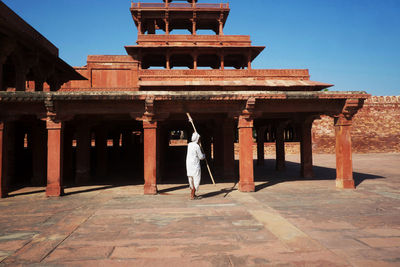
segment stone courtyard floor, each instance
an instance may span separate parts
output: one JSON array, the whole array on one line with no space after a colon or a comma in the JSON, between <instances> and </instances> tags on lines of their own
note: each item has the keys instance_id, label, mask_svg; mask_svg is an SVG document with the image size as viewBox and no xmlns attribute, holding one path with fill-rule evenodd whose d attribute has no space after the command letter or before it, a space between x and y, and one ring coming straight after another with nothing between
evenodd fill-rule
<instances>
[{"instance_id":1,"label":"stone courtyard floor","mask_svg":"<svg viewBox=\"0 0 400 267\"><path fill-rule=\"evenodd\" d=\"M274 162L266 159L264 167L256 169L257 193L241 193L237 191L234 183L201 186L202 200L188 201L189 191L184 184L159 185L160 194L155 196L142 196L143 186L95 186L66 188L67 195L61 198L44 198L44 188L24 188L12 193L10 197L0 200L0 265L77 266L282 266L400 266L400 154L367 154L353 156L357 190L339 190L335 188L335 155L314 155L315 179L306 181L298 177L298 157L288 156L287 171L280 173L273 171Z\"/></svg>"}]
</instances>

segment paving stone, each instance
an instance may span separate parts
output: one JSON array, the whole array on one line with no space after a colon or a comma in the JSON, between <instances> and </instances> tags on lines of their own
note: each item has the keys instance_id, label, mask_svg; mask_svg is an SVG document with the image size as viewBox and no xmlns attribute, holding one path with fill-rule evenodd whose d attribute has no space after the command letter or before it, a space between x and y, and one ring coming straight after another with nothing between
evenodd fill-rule
<instances>
[{"instance_id":1,"label":"paving stone","mask_svg":"<svg viewBox=\"0 0 400 267\"><path fill-rule=\"evenodd\" d=\"M399 247L400 250L400 237L386 237L384 238L360 238L360 242L361 241L372 247L376 248L393 247Z\"/></svg>"},{"instance_id":2,"label":"paving stone","mask_svg":"<svg viewBox=\"0 0 400 267\"><path fill-rule=\"evenodd\" d=\"M103 185L67 189L71 194L61 198L45 198L38 188L26 188L14 193L13 198L0 199L0 265L56 266L364 266L400 266L400 200L395 197L400 188L400 181L398 177L400 155L374 155L353 155L356 175L370 177L382 177L361 180L356 190L336 190L334 179L317 179L306 181L296 178L298 174L297 166L288 164L288 169L282 173L277 173L268 164L258 171L269 177L280 176L279 181L269 178L255 183L258 188L256 193L241 193L236 190L226 191L234 184L201 185L201 193L206 197L195 201L188 200L189 193L185 185L161 185L160 189L169 190L167 195L142 196L143 186L127 186L110 188ZM319 173L330 173L335 165L334 155L315 155L315 161L321 164L322 171L317 169ZM294 160L288 155L288 162Z\"/></svg>"}]
</instances>

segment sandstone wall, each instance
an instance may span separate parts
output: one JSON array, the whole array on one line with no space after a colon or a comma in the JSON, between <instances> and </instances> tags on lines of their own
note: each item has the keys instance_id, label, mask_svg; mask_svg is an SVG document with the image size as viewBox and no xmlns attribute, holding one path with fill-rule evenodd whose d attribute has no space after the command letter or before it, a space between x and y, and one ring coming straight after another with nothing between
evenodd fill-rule
<instances>
[{"instance_id":1,"label":"sandstone wall","mask_svg":"<svg viewBox=\"0 0 400 267\"><path fill-rule=\"evenodd\" d=\"M353 153L369 153L392 152L400 152L400 96L373 96L365 102L364 106L355 116L353 120L352 133ZM335 153L335 136L333 122L332 118L324 116L321 120L315 121L313 125L313 149L315 153Z\"/></svg>"}]
</instances>

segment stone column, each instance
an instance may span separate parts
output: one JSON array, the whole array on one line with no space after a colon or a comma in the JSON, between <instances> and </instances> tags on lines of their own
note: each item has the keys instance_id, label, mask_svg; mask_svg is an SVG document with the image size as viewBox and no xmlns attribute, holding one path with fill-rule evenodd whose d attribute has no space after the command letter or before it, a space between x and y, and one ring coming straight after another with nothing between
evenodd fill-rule
<instances>
[{"instance_id":1,"label":"stone column","mask_svg":"<svg viewBox=\"0 0 400 267\"><path fill-rule=\"evenodd\" d=\"M144 178L145 182L144 187L144 194L149 195L153 195L157 194L157 121L143 121L144 137Z\"/></svg>"},{"instance_id":2,"label":"stone column","mask_svg":"<svg viewBox=\"0 0 400 267\"><path fill-rule=\"evenodd\" d=\"M284 132L284 128L286 128L282 125L278 125L278 126L276 130L276 170L280 171L285 169L285 151Z\"/></svg>"},{"instance_id":3,"label":"stone column","mask_svg":"<svg viewBox=\"0 0 400 267\"><path fill-rule=\"evenodd\" d=\"M312 167L313 169L312 148L312 136L311 132L312 126L312 120L311 122L307 120L300 125L300 136L301 140L300 142L301 164L301 176L305 178L310 178L314 177Z\"/></svg>"},{"instance_id":4,"label":"stone column","mask_svg":"<svg viewBox=\"0 0 400 267\"><path fill-rule=\"evenodd\" d=\"M164 165L165 158L164 160L164 154L168 148L165 147L166 142L168 142L165 138L165 136L167 136L165 129L159 124L157 130L156 136L157 142L156 147L157 145L156 158L156 171L157 169L156 176L156 182L157 184L162 182L162 172Z\"/></svg>"},{"instance_id":5,"label":"stone column","mask_svg":"<svg viewBox=\"0 0 400 267\"><path fill-rule=\"evenodd\" d=\"M208 161L209 160L211 159L211 150L212 152L211 145L212 143L210 134L208 134L209 131L210 130L205 128L202 132L201 138L201 142L205 155Z\"/></svg>"},{"instance_id":6,"label":"stone column","mask_svg":"<svg viewBox=\"0 0 400 267\"><path fill-rule=\"evenodd\" d=\"M95 134L96 140L95 142L96 146L96 176L100 178L104 178L106 176L107 172L107 132L105 128L101 128L96 131L96 136Z\"/></svg>"},{"instance_id":7,"label":"stone column","mask_svg":"<svg viewBox=\"0 0 400 267\"><path fill-rule=\"evenodd\" d=\"M251 59L252 57L251 50L248 51L247 60L247 67L250 71L252 69L251 64Z\"/></svg>"},{"instance_id":8,"label":"stone column","mask_svg":"<svg viewBox=\"0 0 400 267\"><path fill-rule=\"evenodd\" d=\"M76 159L76 167L75 184L84 184L90 181L90 158L91 140L90 129L88 124L89 123L85 122L80 124L77 128L77 136Z\"/></svg>"},{"instance_id":9,"label":"stone column","mask_svg":"<svg viewBox=\"0 0 400 267\"><path fill-rule=\"evenodd\" d=\"M4 85L3 78L3 62L1 61L1 57L0 59L0 91L4 90L3 89L3 83Z\"/></svg>"},{"instance_id":10,"label":"stone column","mask_svg":"<svg viewBox=\"0 0 400 267\"><path fill-rule=\"evenodd\" d=\"M235 168L234 147L235 132L234 125L234 121L232 118L228 118L224 120L223 127L223 151L224 149L223 156L223 177L226 178L234 178L235 176Z\"/></svg>"},{"instance_id":11,"label":"stone column","mask_svg":"<svg viewBox=\"0 0 400 267\"><path fill-rule=\"evenodd\" d=\"M223 30L223 21L221 17L218 21L219 25L219 35L224 35Z\"/></svg>"},{"instance_id":12,"label":"stone column","mask_svg":"<svg viewBox=\"0 0 400 267\"><path fill-rule=\"evenodd\" d=\"M46 126L48 133L48 137L47 144L48 148L47 157L47 179L46 196L50 197L54 197L63 195L62 178L62 173L63 165L62 167L63 159L63 122L56 122L48 118L46 122Z\"/></svg>"},{"instance_id":13,"label":"stone column","mask_svg":"<svg viewBox=\"0 0 400 267\"><path fill-rule=\"evenodd\" d=\"M139 18L138 25L138 36L142 34L142 24L140 19Z\"/></svg>"},{"instance_id":14,"label":"stone column","mask_svg":"<svg viewBox=\"0 0 400 267\"><path fill-rule=\"evenodd\" d=\"M223 122L219 120L215 120L215 125L213 137L213 146L214 166L215 172L217 176L222 176L223 174L224 154L224 139L222 125Z\"/></svg>"},{"instance_id":15,"label":"stone column","mask_svg":"<svg viewBox=\"0 0 400 267\"><path fill-rule=\"evenodd\" d=\"M4 172L3 165L6 161L5 158L7 155L5 152L5 148L4 147L5 143L4 128L4 122L0 121L0 198L3 198L7 196L7 191L6 187L5 178Z\"/></svg>"},{"instance_id":16,"label":"stone column","mask_svg":"<svg viewBox=\"0 0 400 267\"><path fill-rule=\"evenodd\" d=\"M257 130L257 165L264 165L264 161L265 157L264 153L265 131L265 127L259 127Z\"/></svg>"},{"instance_id":17,"label":"stone column","mask_svg":"<svg viewBox=\"0 0 400 267\"><path fill-rule=\"evenodd\" d=\"M355 189L355 186L353 178L352 159L352 155L351 130L352 121L341 114L340 116L335 118L335 125L336 147L336 187L343 189Z\"/></svg>"},{"instance_id":18,"label":"stone column","mask_svg":"<svg viewBox=\"0 0 400 267\"><path fill-rule=\"evenodd\" d=\"M253 132L253 120L240 116L238 124L239 134L239 169L240 175L239 190L243 192L254 192L255 190L254 178L253 167L253 138L252 134Z\"/></svg>"},{"instance_id":19,"label":"stone column","mask_svg":"<svg viewBox=\"0 0 400 267\"><path fill-rule=\"evenodd\" d=\"M45 130L46 130L45 125L42 125L43 121L38 121L33 124L32 131L31 136L32 134L32 156L33 154L32 163L32 172L31 185L37 186L45 184L46 178L46 169L47 141L46 134Z\"/></svg>"},{"instance_id":20,"label":"stone column","mask_svg":"<svg viewBox=\"0 0 400 267\"><path fill-rule=\"evenodd\" d=\"M224 61L224 54L222 51L220 54L220 69L223 70L224 70L225 66Z\"/></svg>"},{"instance_id":21,"label":"stone column","mask_svg":"<svg viewBox=\"0 0 400 267\"><path fill-rule=\"evenodd\" d=\"M196 35L196 18L193 18L192 21L192 35Z\"/></svg>"},{"instance_id":22,"label":"stone column","mask_svg":"<svg viewBox=\"0 0 400 267\"><path fill-rule=\"evenodd\" d=\"M167 70L171 69L171 64L170 62L171 54L169 50L167 50L166 55L166 69L169 69Z\"/></svg>"},{"instance_id":23,"label":"stone column","mask_svg":"<svg viewBox=\"0 0 400 267\"><path fill-rule=\"evenodd\" d=\"M68 182L72 182L72 178L74 177L73 160L73 146L74 130L75 129L71 128L71 125L67 125L65 126L64 135L64 148L63 152L64 156L63 171L63 178L65 183L68 179Z\"/></svg>"},{"instance_id":24,"label":"stone column","mask_svg":"<svg viewBox=\"0 0 400 267\"><path fill-rule=\"evenodd\" d=\"M193 58L193 69L194 69L196 70L198 66L198 55L197 51L194 51L192 56Z\"/></svg>"},{"instance_id":25,"label":"stone column","mask_svg":"<svg viewBox=\"0 0 400 267\"><path fill-rule=\"evenodd\" d=\"M0 155L0 197L2 198L7 197L10 182L10 178L15 175L15 168L14 164L16 160L15 141L15 131L16 133L15 127L15 123L10 121L0 121Z\"/></svg>"},{"instance_id":26,"label":"stone column","mask_svg":"<svg viewBox=\"0 0 400 267\"><path fill-rule=\"evenodd\" d=\"M164 20L165 24L165 34L168 35L170 34L169 27L169 17L167 14ZM168 2L166 2L166 5L168 5Z\"/></svg>"}]
</instances>

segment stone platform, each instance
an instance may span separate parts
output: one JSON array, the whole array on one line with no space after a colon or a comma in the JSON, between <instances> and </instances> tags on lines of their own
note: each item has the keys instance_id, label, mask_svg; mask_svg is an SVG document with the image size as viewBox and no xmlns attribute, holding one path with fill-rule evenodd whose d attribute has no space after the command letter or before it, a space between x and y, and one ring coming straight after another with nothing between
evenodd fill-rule
<instances>
[{"instance_id":1,"label":"stone platform","mask_svg":"<svg viewBox=\"0 0 400 267\"><path fill-rule=\"evenodd\" d=\"M298 156L288 156L287 170L280 173L273 171L274 161L266 160L264 167L256 169L256 193L239 193L234 183L219 184L215 187L209 184L201 185L201 200L189 201L189 190L185 184L159 185L160 194L155 196L143 196L143 186L110 186L106 185L70 188L65 189L67 195L61 198L45 198L43 188L24 188L11 193L11 197L0 200L0 265L61 266L376 266L400 266L400 154L367 154L353 156L357 190L335 190L335 155L314 155L315 180L303 180L298 177Z\"/></svg>"}]
</instances>

